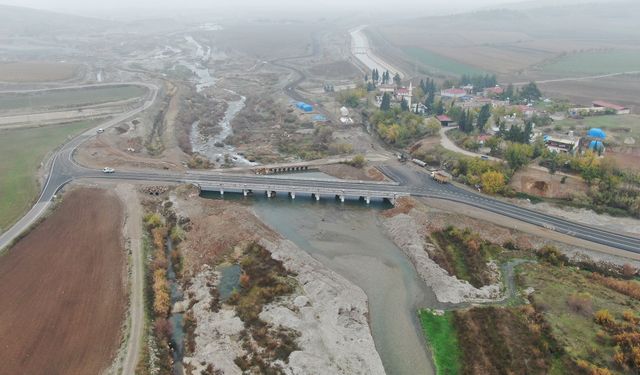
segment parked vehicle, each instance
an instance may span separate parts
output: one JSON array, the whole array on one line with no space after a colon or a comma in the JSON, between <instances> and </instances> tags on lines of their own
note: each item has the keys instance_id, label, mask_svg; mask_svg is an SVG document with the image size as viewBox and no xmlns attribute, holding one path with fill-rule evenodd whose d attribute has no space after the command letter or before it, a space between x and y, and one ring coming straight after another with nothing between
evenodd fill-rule
<instances>
[{"instance_id":1,"label":"parked vehicle","mask_svg":"<svg viewBox=\"0 0 640 375\"><path fill-rule=\"evenodd\" d=\"M113 173L116 171L113 168L105 167L102 169L103 173Z\"/></svg>"},{"instance_id":2,"label":"parked vehicle","mask_svg":"<svg viewBox=\"0 0 640 375\"><path fill-rule=\"evenodd\" d=\"M451 180L452 176L448 173L444 171L440 170L433 172L432 176L435 181L441 183L447 183Z\"/></svg>"},{"instance_id":3,"label":"parked vehicle","mask_svg":"<svg viewBox=\"0 0 640 375\"><path fill-rule=\"evenodd\" d=\"M97 133L100 134L104 132L104 129L103 128L99 128L98 130L97 128Z\"/></svg>"},{"instance_id":4,"label":"parked vehicle","mask_svg":"<svg viewBox=\"0 0 640 375\"><path fill-rule=\"evenodd\" d=\"M425 167L426 165L427 164L423 161L418 159L413 158L415 159L412 159L412 162L422 167Z\"/></svg>"}]
</instances>

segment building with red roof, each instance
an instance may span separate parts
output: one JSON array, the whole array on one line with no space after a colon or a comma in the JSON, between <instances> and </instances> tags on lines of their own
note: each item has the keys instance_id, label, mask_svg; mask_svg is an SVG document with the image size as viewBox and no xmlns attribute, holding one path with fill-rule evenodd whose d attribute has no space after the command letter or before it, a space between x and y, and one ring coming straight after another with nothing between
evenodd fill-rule
<instances>
[{"instance_id":1,"label":"building with red roof","mask_svg":"<svg viewBox=\"0 0 640 375\"><path fill-rule=\"evenodd\" d=\"M450 88L452 89L441 90L441 97L452 98L460 98L467 95L467 93L464 89L456 88Z\"/></svg>"},{"instance_id":2,"label":"building with red roof","mask_svg":"<svg viewBox=\"0 0 640 375\"><path fill-rule=\"evenodd\" d=\"M615 111L617 115L628 114L630 113L630 108L615 104L600 100L597 100L592 102L593 107L598 108L603 108Z\"/></svg>"},{"instance_id":3,"label":"building with red roof","mask_svg":"<svg viewBox=\"0 0 640 375\"><path fill-rule=\"evenodd\" d=\"M449 116L445 115L439 115L435 117L441 124L442 126L446 126L450 125L453 121Z\"/></svg>"}]
</instances>

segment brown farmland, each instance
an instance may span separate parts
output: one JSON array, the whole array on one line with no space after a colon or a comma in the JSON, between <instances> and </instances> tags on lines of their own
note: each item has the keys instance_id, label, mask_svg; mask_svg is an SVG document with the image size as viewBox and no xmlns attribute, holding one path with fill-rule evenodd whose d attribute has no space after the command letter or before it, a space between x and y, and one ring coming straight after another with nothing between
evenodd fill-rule
<instances>
[{"instance_id":1,"label":"brown farmland","mask_svg":"<svg viewBox=\"0 0 640 375\"><path fill-rule=\"evenodd\" d=\"M1 374L97 374L109 367L119 346L125 309L125 262L121 232L123 207L116 196L103 190L83 188L70 192L54 213L0 258L0 335L3 339Z\"/></svg>"},{"instance_id":2,"label":"brown farmland","mask_svg":"<svg viewBox=\"0 0 640 375\"><path fill-rule=\"evenodd\" d=\"M0 81L7 82L39 82L58 81L71 79L79 70L79 66L74 64L62 63L34 62L21 62L19 63L4 63L0 64Z\"/></svg>"}]
</instances>

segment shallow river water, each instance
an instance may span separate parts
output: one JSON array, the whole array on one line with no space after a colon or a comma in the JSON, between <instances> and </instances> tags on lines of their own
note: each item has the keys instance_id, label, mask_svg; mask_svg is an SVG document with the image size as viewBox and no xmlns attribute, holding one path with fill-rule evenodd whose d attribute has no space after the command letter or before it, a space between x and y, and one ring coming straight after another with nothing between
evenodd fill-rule
<instances>
[{"instance_id":1,"label":"shallow river water","mask_svg":"<svg viewBox=\"0 0 640 375\"><path fill-rule=\"evenodd\" d=\"M381 202L373 202L368 208L363 202L351 201L341 204L326 196L319 202L312 201L310 197L297 194L294 202L282 195L273 199L254 197L246 199L263 221L328 267L364 290L369 300L371 329L376 346L388 374L434 374L433 365L417 317L417 310L422 307L440 307L428 286L420 279L411 263L401 250L385 236L376 213L385 207ZM239 199L226 193L224 199ZM207 197L215 197L220 195L206 193Z\"/></svg>"}]
</instances>

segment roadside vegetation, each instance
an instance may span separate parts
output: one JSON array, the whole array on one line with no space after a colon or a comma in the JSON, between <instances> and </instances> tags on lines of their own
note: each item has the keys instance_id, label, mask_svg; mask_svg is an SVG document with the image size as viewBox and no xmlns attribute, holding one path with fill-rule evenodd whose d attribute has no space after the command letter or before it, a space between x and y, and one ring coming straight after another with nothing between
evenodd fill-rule
<instances>
[{"instance_id":1,"label":"roadside vegetation","mask_svg":"<svg viewBox=\"0 0 640 375\"><path fill-rule=\"evenodd\" d=\"M34 202L38 195L39 187L36 175L46 155L51 152L58 146L65 142L68 138L96 125L95 121L81 121L71 123L35 128L0 130L0 231L6 230L26 212Z\"/></svg>"}]
</instances>

